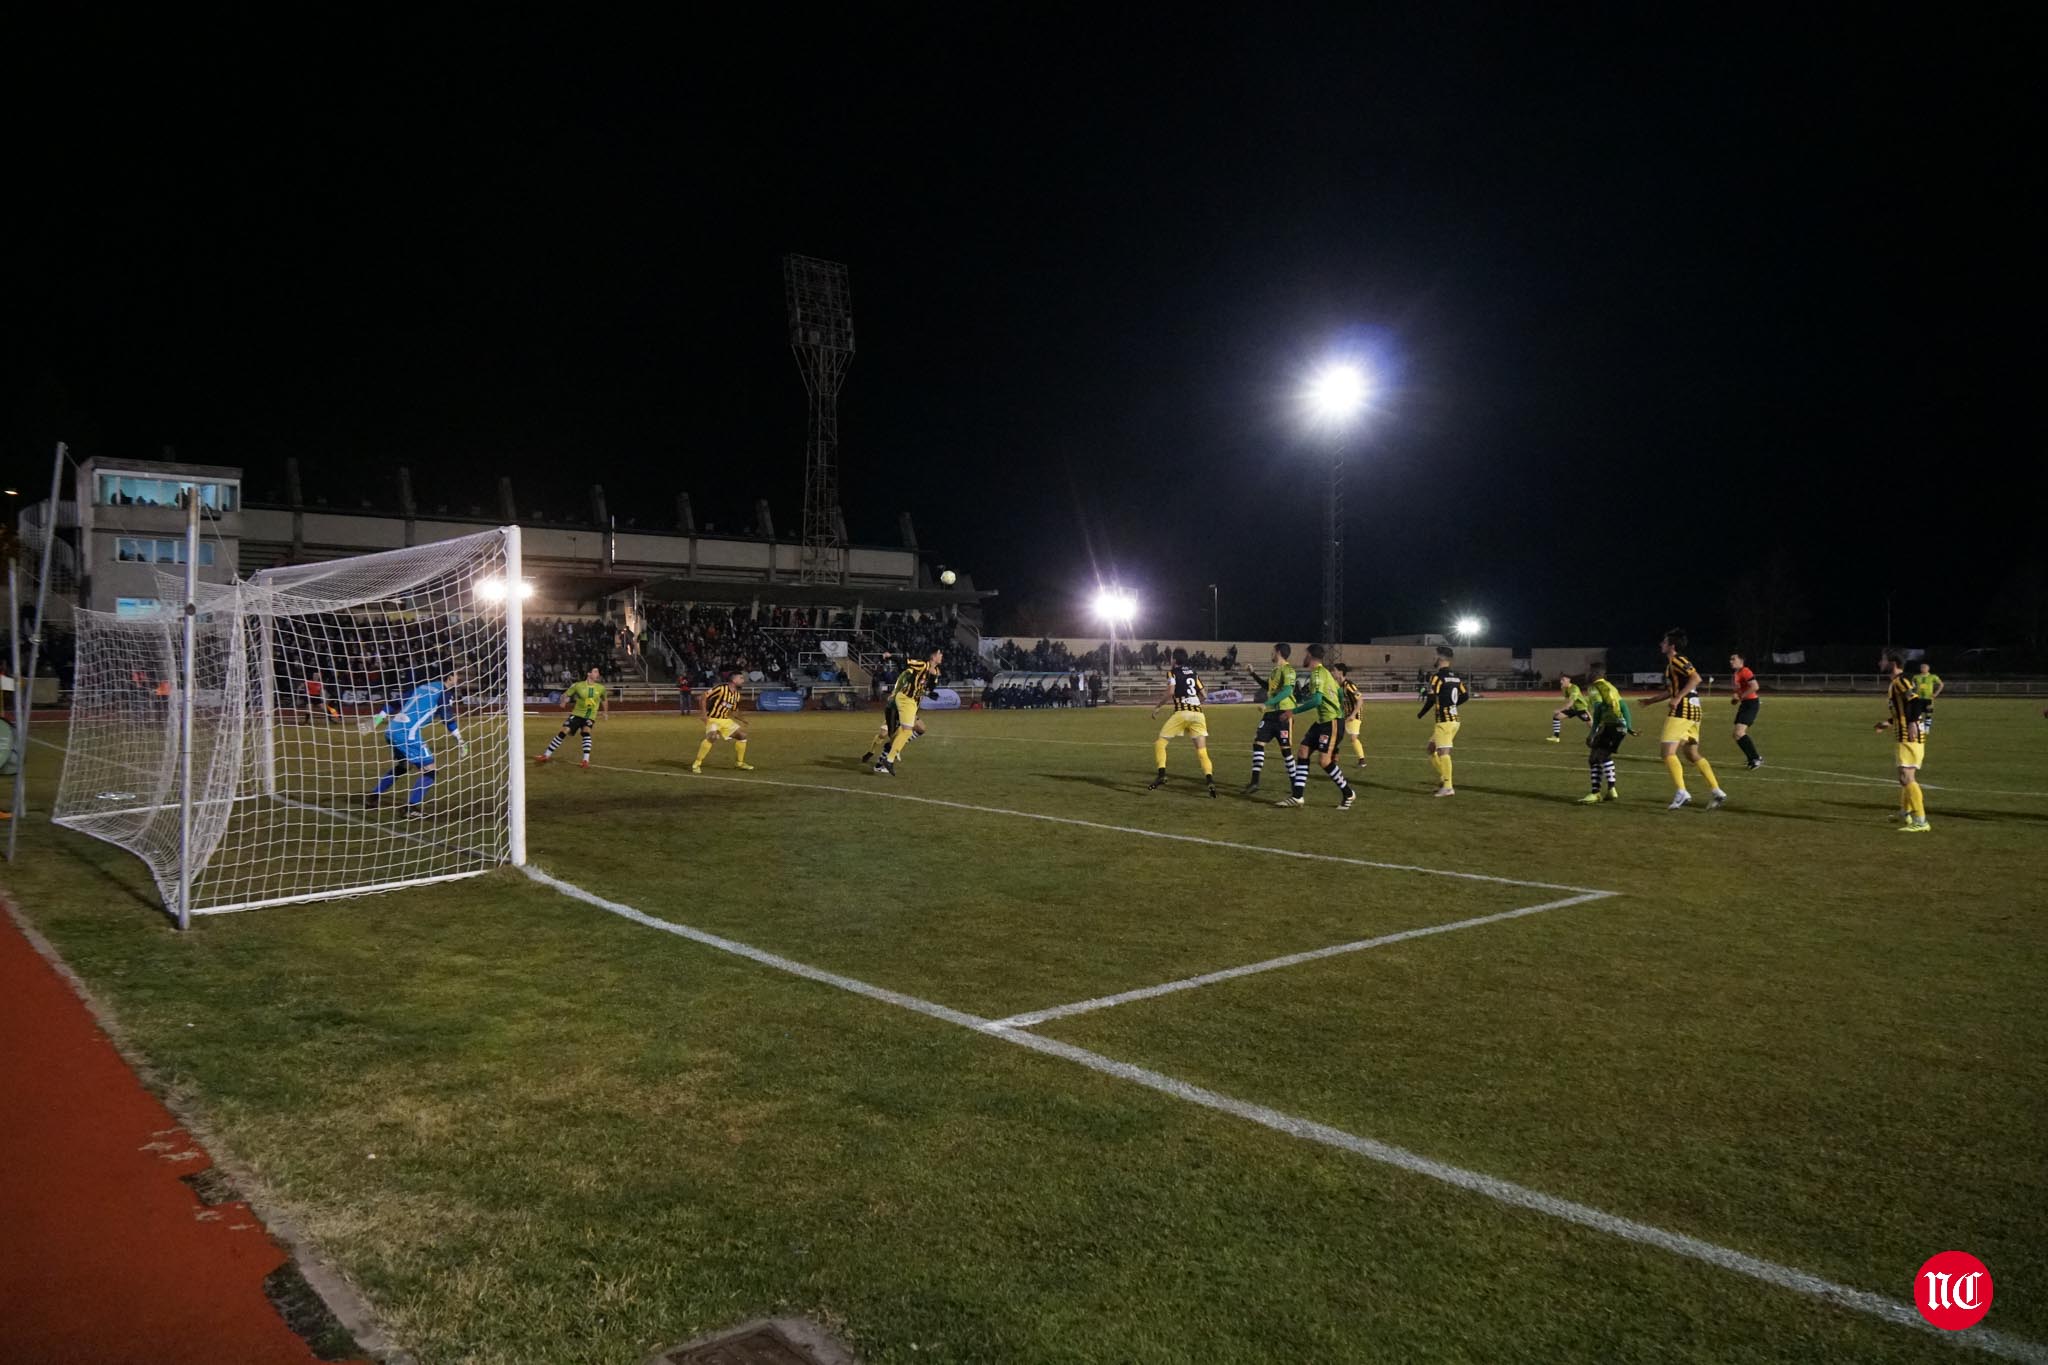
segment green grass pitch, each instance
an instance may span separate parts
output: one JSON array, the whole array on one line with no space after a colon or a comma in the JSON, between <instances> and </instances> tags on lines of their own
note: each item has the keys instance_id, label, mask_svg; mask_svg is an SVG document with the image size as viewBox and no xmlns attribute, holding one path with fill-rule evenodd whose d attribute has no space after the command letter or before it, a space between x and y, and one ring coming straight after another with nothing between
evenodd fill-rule
<instances>
[{"instance_id":1,"label":"green grass pitch","mask_svg":"<svg viewBox=\"0 0 2048 1365\"><path fill-rule=\"evenodd\" d=\"M2048 1341L2048 1029L2039 1006L2048 972L2048 726L2035 703L1946 700L1929 747L1929 835L1900 836L1879 701L1769 699L1756 734L1769 766L1745 772L1720 713L1705 728L1730 806L1670 813L1651 722L1623 753L1621 803L1586 809L1583 729L1547 745L1551 701L1482 700L1467 708L1453 800L1435 800L1413 705L1370 705L1359 806L1344 814L1319 776L1304 811L1274 809L1284 775L1270 762L1262 800L1241 799L1255 714L1240 706L1211 713L1222 800L1206 799L1189 744L1174 742L1169 789L1147 794L1155 723L1141 710L935 714L891 781L859 769L873 715L750 716L752 774L735 774L729 745L689 776L698 727L673 715L616 715L599 726L593 771L562 762L528 772L531 856L542 869L614 903L979 1020L998 1020L1407 930L1486 921L1048 1019L1029 1030L1050 1052L646 927L510 872L355 901L206 918L182 938L167 928L136 860L32 821L7 890L105 1002L166 1087L198 1111L427 1362L641 1362L651 1349L760 1313L807 1312L848 1336L866 1362L1956 1360L1955 1342L1580 1223L1076 1064L1076 1049L1253 1106L1901 1302L1927 1256L1960 1247L1989 1264L1998 1293L1987 1327L2025 1343ZM37 806L46 809L57 755L38 749Z\"/></svg>"}]
</instances>

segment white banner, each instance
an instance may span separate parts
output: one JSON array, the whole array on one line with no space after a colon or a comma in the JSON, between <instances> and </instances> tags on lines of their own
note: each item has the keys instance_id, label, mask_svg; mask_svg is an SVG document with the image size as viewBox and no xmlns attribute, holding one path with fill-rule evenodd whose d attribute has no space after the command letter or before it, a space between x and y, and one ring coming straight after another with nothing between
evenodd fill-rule
<instances>
[{"instance_id":1,"label":"white banner","mask_svg":"<svg viewBox=\"0 0 2048 1365\"><path fill-rule=\"evenodd\" d=\"M825 657L839 659L847 659L849 650L848 642L843 640L820 640L819 645L820 651Z\"/></svg>"},{"instance_id":2,"label":"white banner","mask_svg":"<svg viewBox=\"0 0 2048 1365\"><path fill-rule=\"evenodd\" d=\"M1804 650L1785 652L1772 652L1771 659L1774 664L1789 665L1806 663L1806 656Z\"/></svg>"}]
</instances>

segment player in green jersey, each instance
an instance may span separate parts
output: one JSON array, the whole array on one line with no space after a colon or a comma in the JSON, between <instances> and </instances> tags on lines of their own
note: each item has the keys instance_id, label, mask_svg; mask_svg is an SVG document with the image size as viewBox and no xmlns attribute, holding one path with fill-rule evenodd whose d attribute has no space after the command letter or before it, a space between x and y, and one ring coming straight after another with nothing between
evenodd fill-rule
<instances>
[{"instance_id":1,"label":"player in green jersey","mask_svg":"<svg viewBox=\"0 0 2048 1365\"><path fill-rule=\"evenodd\" d=\"M1266 746L1270 741L1278 744L1292 785L1295 773L1295 762L1291 748L1291 717L1297 674L1290 662L1291 645L1277 642L1273 648L1273 667L1266 684L1265 708L1253 744L1251 779L1242 794L1251 795L1258 791L1266 757Z\"/></svg>"},{"instance_id":2,"label":"player in green jersey","mask_svg":"<svg viewBox=\"0 0 2048 1365\"><path fill-rule=\"evenodd\" d=\"M1552 714L1553 733L1548 742L1561 744L1561 727L1564 719L1577 719L1590 722L1590 706L1586 694L1569 675L1560 675L1560 688L1563 705Z\"/></svg>"},{"instance_id":3,"label":"player in green jersey","mask_svg":"<svg viewBox=\"0 0 2048 1365\"><path fill-rule=\"evenodd\" d=\"M1934 701L1946 688L1939 675L1934 673L1929 663L1922 662L1917 673L1911 680L1915 695L1921 702L1921 731L1923 738L1931 732Z\"/></svg>"},{"instance_id":4,"label":"player in green jersey","mask_svg":"<svg viewBox=\"0 0 2048 1365\"><path fill-rule=\"evenodd\" d=\"M1626 737L1634 733L1630 708L1618 689L1606 678L1605 663L1595 663L1590 670L1590 731L1588 740L1590 794L1579 799L1580 804L1590 805L1619 799L1614 755Z\"/></svg>"},{"instance_id":5,"label":"player in green jersey","mask_svg":"<svg viewBox=\"0 0 2048 1365\"><path fill-rule=\"evenodd\" d=\"M1336 724L1344 710L1339 686L1323 661L1323 646L1310 644L1306 651L1306 675L1296 675L1293 718L1309 717L1309 729L1298 738L1291 773L1290 795L1275 804L1284 807L1302 808L1312 752L1340 792L1339 810L1351 809L1357 794L1342 775L1336 744Z\"/></svg>"},{"instance_id":6,"label":"player in green jersey","mask_svg":"<svg viewBox=\"0 0 2048 1365\"><path fill-rule=\"evenodd\" d=\"M550 761L555 752L570 735L580 733L582 737L582 757L580 766L586 769L590 766L594 725L600 714L608 709L608 690L599 680L601 675L598 667L591 667L584 680L571 685L563 694L563 706L571 711L556 735L536 761L543 764Z\"/></svg>"}]
</instances>

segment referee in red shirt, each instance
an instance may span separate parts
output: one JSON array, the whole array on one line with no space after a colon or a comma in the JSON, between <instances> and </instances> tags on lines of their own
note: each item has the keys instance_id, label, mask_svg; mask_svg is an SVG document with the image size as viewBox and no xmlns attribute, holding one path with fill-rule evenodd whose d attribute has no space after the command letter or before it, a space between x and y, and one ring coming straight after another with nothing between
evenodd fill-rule
<instances>
[{"instance_id":1,"label":"referee in red shirt","mask_svg":"<svg viewBox=\"0 0 2048 1365\"><path fill-rule=\"evenodd\" d=\"M1756 674L1747 666L1743 654L1735 653L1730 655L1730 665L1733 670L1731 703L1737 708L1733 734L1737 744L1746 755L1748 768L1753 769L1763 766L1763 761L1748 731L1756 721L1760 707L1760 687Z\"/></svg>"}]
</instances>

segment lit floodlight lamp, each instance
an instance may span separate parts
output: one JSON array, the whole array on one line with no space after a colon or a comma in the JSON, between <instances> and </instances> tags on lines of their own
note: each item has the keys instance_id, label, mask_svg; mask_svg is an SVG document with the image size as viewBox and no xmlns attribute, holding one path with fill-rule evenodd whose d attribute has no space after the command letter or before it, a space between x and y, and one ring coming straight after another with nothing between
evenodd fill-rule
<instances>
[{"instance_id":1,"label":"lit floodlight lamp","mask_svg":"<svg viewBox=\"0 0 2048 1365\"><path fill-rule=\"evenodd\" d=\"M1104 588L1097 591L1094 601L1094 610L1097 617L1113 625L1127 624L1134 619L1137 611L1137 601L1134 595L1119 588Z\"/></svg>"},{"instance_id":2,"label":"lit floodlight lamp","mask_svg":"<svg viewBox=\"0 0 2048 1365\"><path fill-rule=\"evenodd\" d=\"M473 586L473 592L480 601L491 603L501 603L507 600L509 595L507 585L503 577L491 576L476 580ZM536 586L529 580L522 580L518 586L518 596L523 602L535 596Z\"/></svg>"},{"instance_id":3,"label":"lit floodlight lamp","mask_svg":"<svg viewBox=\"0 0 2048 1365\"><path fill-rule=\"evenodd\" d=\"M1477 616L1467 615L1461 617L1455 622L1454 631L1462 640L1469 641L1484 631L1485 622Z\"/></svg>"},{"instance_id":4,"label":"lit floodlight lamp","mask_svg":"<svg viewBox=\"0 0 2048 1365\"><path fill-rule=\"evenodd\" d=\"M1345 362L1333 362L1320 369L1311 380L1306 391L1306 398L1310 411L1318 420L1332 424L1345 424L1364 407L1370 394L1370 383L1364 370L1356 364Z\"/></svg>"}]
</instances>

